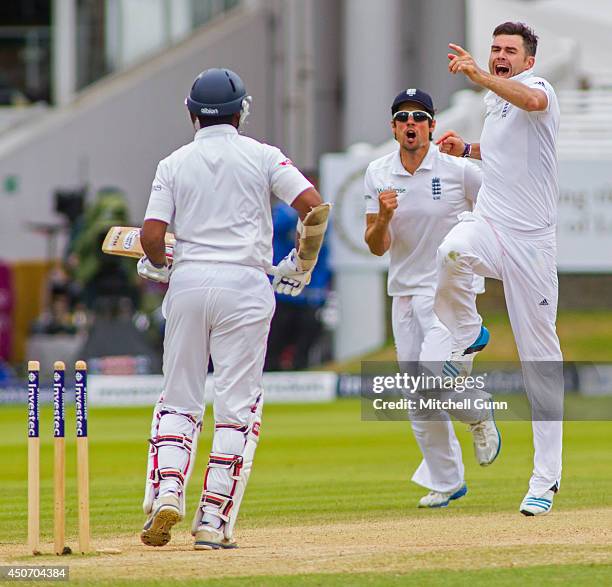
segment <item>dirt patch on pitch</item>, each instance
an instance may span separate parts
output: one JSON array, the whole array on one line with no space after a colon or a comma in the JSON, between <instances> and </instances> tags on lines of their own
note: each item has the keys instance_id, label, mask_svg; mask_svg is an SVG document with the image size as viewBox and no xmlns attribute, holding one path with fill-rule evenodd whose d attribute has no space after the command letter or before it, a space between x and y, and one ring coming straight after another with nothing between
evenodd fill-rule
<instances>
[{"instance_id":1,"label":"dirt patch on pitch","mask_svg":"<svg viewBox=\"0 0 612 587\"><path fill-rule=\"evenodd\" d=\"M544 518L526 518L517 514L455 515L448 511L432 511L430 516L397 520L337 523L324 526L295 526L283 528L242 529L237 536L241 547L236 550L199 552L192 550L192 539L182 524L169 545L160 549L148 548L141 544L137 536L124 536L113 539L93 540L96 549L121 549L119 554L100 554L84 557L74 555L61 560L70 566L71 579L142 579L165 576L174 580L249 575L275 575L309 573L404 572L431 569L470 569L540 565L612 562L612 508L555 512ZM1 545L0 556L1 564L58 564L59 559L53 556L29 557L24 545ZM51 552L52 544L44 544L43 552Z\"/></svg>"}]
</instances>

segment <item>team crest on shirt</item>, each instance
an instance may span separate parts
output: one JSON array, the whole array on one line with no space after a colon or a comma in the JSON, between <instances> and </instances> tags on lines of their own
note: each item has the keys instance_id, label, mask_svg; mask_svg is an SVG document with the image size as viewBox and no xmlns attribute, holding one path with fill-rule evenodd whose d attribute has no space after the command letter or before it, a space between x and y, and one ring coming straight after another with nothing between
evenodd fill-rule
<instances>
[{"instance_id":1,"label":"team crest on shirt","mask_svg":"<svg viewBox=\"0 0 612 587\"><path fill-rule=\"evenodd\" d=\"M279 165L284 166L293 166L293 161L288 158L285 159L285 160L279 163Z\"/></svg>"},{"instance_id":2,"label":"team crest on shirt","mask_svg":"<svg viewBox=\"0 0 612 587\"><path fill-rule=\"evenodd\" d=\"M441 185L441 181L439 177L433 177L431 182L432 196L433 200L440 200L441 198L442 190Z\"/></svg>"}]
</instances>

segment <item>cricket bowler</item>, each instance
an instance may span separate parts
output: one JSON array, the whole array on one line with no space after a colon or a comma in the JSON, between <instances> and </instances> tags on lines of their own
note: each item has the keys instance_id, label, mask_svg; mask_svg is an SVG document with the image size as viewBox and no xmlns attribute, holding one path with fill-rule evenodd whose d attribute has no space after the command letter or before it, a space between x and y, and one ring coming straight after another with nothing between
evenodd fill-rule
<instances>
[{"instance_id":1,"label":"cricket bowler","mask_svg":"<svg viewBox=\"0 0 612 587\"><path fill-rule=\"evenodd\" d=\"M525 516L537 516L549 513L561 481L563 376L561 351L556 329L558 282L556 267L556 234L558 187L556 144L560 115L556 94L549 82L533 72L538 38L528 26L522 23L505 22L494 29L487 72L480 68L469 53L458 45L450 44L449 72L467 76L472 82L488 90L485 98L486 116L480 142L470 144L452 131L445 132L437 142L442 152L461 157L481 159L483 167L483 180L474 212L463 213L459 224L451 230L438 249L438 281L435 304L435 312L453 335L453 350L445 368L452 374L468 374L475 354L484 348L482 320L477 311L471 284L474 274L503 281L507 308L522 366L526 391L531 404L534 451L534 466L528 489L519 509Z\"/></svg>"}]
</instances>

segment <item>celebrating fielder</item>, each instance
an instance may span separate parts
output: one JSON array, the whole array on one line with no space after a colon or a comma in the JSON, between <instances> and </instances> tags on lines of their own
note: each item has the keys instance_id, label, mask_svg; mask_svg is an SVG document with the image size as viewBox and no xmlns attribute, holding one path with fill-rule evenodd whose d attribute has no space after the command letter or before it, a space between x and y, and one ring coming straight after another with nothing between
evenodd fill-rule
<instances>
[{"instance_id":1,"label":"celebrating fielder","mask_svg":"<svg viewBox=\"0 0 612 587\"><path fill-rule=\"evenodd\" d=\"M238 134L252 103L239 76L227 69L207 69L197 77L185 102L196 130L194 140L159 162L140 238L146 256L137 263L141 277L170 284L162 308L167 319L164 346L164 388L153 415L145 495L143 507L148 517L140 537L149 547L168 544L171 527L185 516L185 489L195 461L196 447L204 410L204 393L209 355L214 363L214 403L215 431L201 496L192 525L196 550L234 548L233 530L249 476L259 435L263 402L262 373L269 326L274 309L273 290L297 296L309 280L326 227L329 205L323 204L317 191L278 149ZM298 211L299 249L294 249L274 270L275 278L271 288L266 272L271 271L272 245L271 192ZM169 268L165 257L164 236L169 223L173 221L176 239L173 267Z\"/></svg>"},{"instance_id":2,"label":"celebrating fielder","mask_svg":"<svg viewBox=\"0 0 612 587\"><path fill-rule=\"evenodd\" d=\"M451 352L451 335L436 317L433 310L436 276L436 251L443 238L456 223L458 215L472 209L481 181L481 170L471 162L442 154L429 143L435 126L433 101L428 94L418 89L409 89L400 93L393 102L391 128L400 149L369 164L365 178L366 218L367 223L365 239L372 253L380 255L390 251L388 294L393 297L392 320L398 360L412 368L419 362L442 364ZM413 431L424 458L411 480L431 491L419 501L419 507L443 507L467 493L461 450L448 411L416 408L410 411ZM476 458L481 465L489 465L498 456L501 442L498 431L487 410L473 409L469 410L449 410L451 414L468 424L473 435ZM482 279L476 278L469 291L482 291Z\"/></svg>"},{"instance_id":3,"label":"celebrating fielder","mask_svg":"<svg viewBox=\"0 0 612 587\"><path fill-rule=\"evenodd\" d=\"M474 213L464 215L461 222L448 234L438 251L438 284L434 310L453 335L453 351L446 367L453 373L468 373L475 353L468 351L481 331L482 320L477 311L471 285L474 273L503 281L507 307L523 369L526 390L532 406L534 453L534 468L527 493L520 506L520 511L527 516L546 514L552 507L554 494L558 491L561 474L563 378L561 366L562 356L555 326L558 292L555 233L558 195L556 140L559 123L559 107L553 87L545 80L533 74L537 42L537 36L525 24L506 22L494 29L487 73L478 66L470 54L458 45L450 44L449 69L452 74L464 74L474 83L489 90L485 97L487 111L480 143L469 144L452 131L444 133L437 143L444 154L481 159L483 164L483 181Z\"/></svg>"}]
</instances>

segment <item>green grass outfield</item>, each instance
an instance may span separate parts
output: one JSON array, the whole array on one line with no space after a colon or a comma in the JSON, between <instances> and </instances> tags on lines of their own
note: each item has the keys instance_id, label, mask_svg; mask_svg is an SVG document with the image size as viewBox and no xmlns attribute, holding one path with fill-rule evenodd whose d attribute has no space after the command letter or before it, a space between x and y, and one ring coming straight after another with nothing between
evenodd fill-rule
<instances>
[{"instance_id":1,"label":"green grass outfield","mask_svg":"<svg viewBox=\"0 0 612 587\"><path fill-rule=\"evenodd\" d=\"M424 491L408 481L420 459L407 422L361 422L359 401L343 400L323 405L266 405L260 445L238 527L238 539L246 533L247 546L235 553L188 553L205 562L206 557L232 556L253 557L262 535L276 532L280 537L279 550L265 556L283 558L282 530L298 527L315 536L314 545L305 539L314 557L321 557L320 571L299 572L308 566L277 565L271 573L261 569L251 575L244 565L230 568L222 581L202 570L186 577L187 562L182 565L181 585L381 585L536 584L603 584L612 582L612 460L612 425L608 422L567 422L565 427L564 480L550 517L527 520L517 510L531 471L531 431L529 422L500 422L504 445L498 461L488 469L476 466L469 436L463 425L456 426L464 451L469 495L443 511L420 511L414 506ZM159 564L181 554L180 548L170 551L140 547L136 536L143 522L141 506L151 409L135 408L95 408L90 411L91 517L93 539L108 547L116 540ZM170 585L177 573L140 579L144 570L132 571L116 556L28 557L25 547L27 520L27 455L25 406L1 406L0 411L3 505L0 509L0 562L71 564L72 584L103 585ZM408 541L427 541L428 524L451 523L440 531L441 543L431 544L426 556L417 550L404 565L400 548L386 567L380 560L368 571L367 556L385 553L384 543L395 544L399 535L390 530L388 537L367 539L368 528L394 528L397 523L424 530ZM41 413L42 539L52 541L52 464L51 409L46 406ZM335 569L324 548L316 550L316 535L332 526L339 529L337 558L341 561L343 528L365 535L353 563ZM74 545L76 530L74 412L67 410L67 469L67 535ZM189 550L187 530L199 492L210 443L211 418L208 413L188 496L188 509L183 550ZM481 519L495 540L495 525L498 514L507 535L496 548L483 534L481 548L461 550L466 523L474 533ZM530 523L540 533L531 547L511 538L513 525L530 537ZM591 529L581 525L582 516L595 520ZM455 553L448 559L445 553L446 540ZM83 558L91 560L90 568L76 565ZM586 532L592 545L582 544L581 532ZM566 517L574 521L566 530L562 524ZM103 573L112 567L112 579Z\"/></svg>"}]
</instances>

